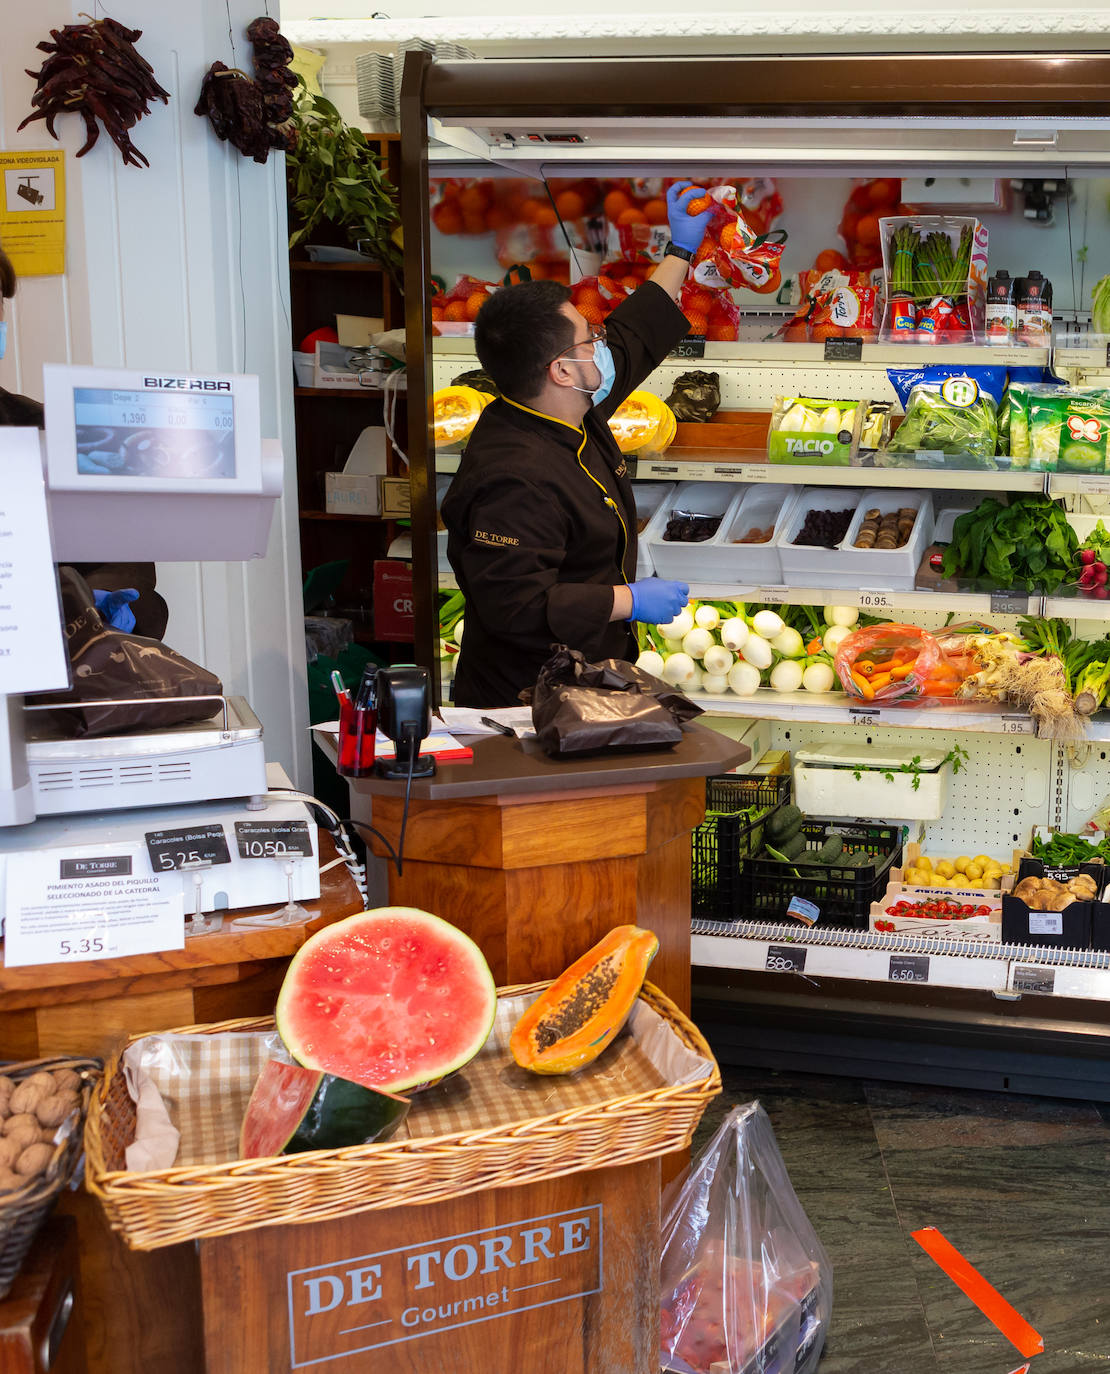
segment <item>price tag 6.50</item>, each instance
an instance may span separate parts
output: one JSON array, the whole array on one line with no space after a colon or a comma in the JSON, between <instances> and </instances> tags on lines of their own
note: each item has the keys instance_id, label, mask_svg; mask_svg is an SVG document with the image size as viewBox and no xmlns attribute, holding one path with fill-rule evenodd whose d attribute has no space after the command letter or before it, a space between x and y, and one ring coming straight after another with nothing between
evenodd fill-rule
<instances>
[{"instance_id":1,"label":"price tag 6.50","mask_svg":"<svg viewBox=\"0 0 1110 1374\"><path fill-rule=\"evenodd\" d=\"M169 830L146 832L144 837L152 869L155 873L176 871L186 865L206 862L215 865L229 864L231 860L226 834L222 825L216 824Z\"/></svg>"},{"instance_id":2,"label":"price tag 6.50","mask_svg":"<svg viewBox=\"0 0 1110 1374\"><path fill-rule=\"evenodd\" d=\"M768 945L765 964L765 970L780 972L803 972L805 967L807 950L803 947L782 946Z\"/></svg>"},{"instance_id":3,"label":"price tag 6.50","mask_svg":"<svg viewBox=\"0 0 1110 1374\"><path fill-rule=\"evenodd\" d=\"M890 958L888 970L888 981L907 983L927 983L929 978L929 957L920 955L904 955L892 954Z\"/></svg>"},{"instance_id":4,"label":"price tag 6.50","mask_svg":"<svg viewBox=\"0 0 1110 1374\"><path fill-rule=\"evenodd\" d=\"M313 853L307 821L239 821L235 823L236 838L240 857L244 859L264 858L275 859L286 857L308 857Z\"/></svg>"}]
</instances>

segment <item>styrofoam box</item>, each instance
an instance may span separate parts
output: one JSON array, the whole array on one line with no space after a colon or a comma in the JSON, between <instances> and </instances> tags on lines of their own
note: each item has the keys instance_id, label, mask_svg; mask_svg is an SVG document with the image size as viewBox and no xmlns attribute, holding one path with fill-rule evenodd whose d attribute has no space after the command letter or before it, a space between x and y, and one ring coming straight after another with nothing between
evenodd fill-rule
<instances>
[{"instance_id":1,"label":"styrofoam box","mask_svg":"<svg viewBox=\"0 0 1110 1374\"><path fill-rule=\"evenodd\" d=\"M841 546L838 569L864 590L912 590L924 550L932 541L934 527L932 501L929 492L895 489L870 489L861 494L855 517ZM878 509L883 516L904 507L914 507L918 512L908 542L895 550L861 549L853 547L858 532L869 510Z\"/></svg>"},{"instance_id":2,"label":"styrofoam box","mask_svg":"<svg viewBox=\"0 0 1110 1374\"><path fill-rule=\"evenodd\" d=\"M869 915L869 928L874 931L878 921L891 923L897 932L923 937L981 942L1001 942L1001 903L993 904L990 916L977 916L960 919L941 920L912 916L895 916L887 913L887 908L899 900L915 901L916 897L907 893L872 904ZM950 900L941 892L939 900ZM930 899L923 893L920 900L925 901ZM956 901L955 893L950 899ZM931 900L939 899L935 894Z\"/></svg>"},{"instance_id":3,"label":"styrofoam box","mask_svg":"<svg viewBox=\"0 0 1110 1374\"><path fill-rule=\"evenodd\" d=\"M934 499L934 526L933 541L940 543L950 543L953 537L954 523L960 516L977 507L982 498L981 493L963 492L938 494Z\"/></svg>"},{"instance_id":4,"label":"styrofoam box","mask_svg":"<svg viewBox=\"0 0 1110 1374\"><path fill-rule=\"evenodd\" d=\"M662 505L671 499L674 489L675 483L662 483L654 481L632 482L637 524L646 518L647 522L638 535L637 578L650 577L654 570L653 559L646 543L651 518Z\"/></svg>"},{"instance_id":5,"label":"styrofoam box","mask_svg":"<svg viewBox=\"0 0 1110 1374\"><path fill-rule=\"evenodd\" d=\"M644 533L643 540L656 572L661 577L693 581L716 581L728 576L728 560L731 550L724 550L714 539L695 543L665 540L663 536L666 525L675 509L710 516L720 516L724 525L726 515L747 489L747 484L722 482L688 482L678 484L670 498L657 509Z\"/></svg>"},{"instance_id":6,"label":"styrofoam box","mask_svg":"<svg viewBox=\"0 0 1110 1374\"><path fill-rule=\"evenodd\" d=\"M784 521L788 519L798 489L785 484L767 484L753 484L730 510L712 542L727 554L727 563L723 556L720 565L728 577L747 583L778 584L782 581L781 561L775 540ZM772 523L774 527L770 541L760 544L736 543L736 539L755 527L765 528Z\"/></svg>"},{"instance_id":7,"label":"styrofoam box","mask_svg":"<svg viewBox=\"0 0 1110 1374\"><path fill-rule=\"evenodd\" d=\"M437 565L440 572L450 572L450 566L447 556L448 533L446 529L437 529L436 535L437 549ZM436 479L435 491L436 511L440 511L445 494L451 483L453 474L437 474Z\"/></svg>"},{"instance_id":8,"label":"styrofoam box","mask_svg":"<svg viewBox=\"0 0 1110 1374\"><path fill-rule=\"evenodd\" d=\"M780 560L782 582L798 586L835 589L844 586L840 548L831 549L794 545L793 540L803 526L807 513L813 509L836 510L857 509L858 493L849 489L830 487L804 487L782 523L781 530L775 541Z\"/></svg>"},{"instance_id":9,"label":"styrofoam box","mask_svg":"<svg viewBox=\"0 0 1110 1374\"><path fill-rule=\"evenodd\" d=\"M893 770L919 756L923 769L944 759L940 751L860 749L850 745L820 745L811 750L799 750L794 755L794 801L806 814L886 820L893 816L908 820L938 820L947 805L950 765L944 763L933 772L901 773ZM821 765L806 756L821 755L827 760Z\"/></svg>"}]
</instances>

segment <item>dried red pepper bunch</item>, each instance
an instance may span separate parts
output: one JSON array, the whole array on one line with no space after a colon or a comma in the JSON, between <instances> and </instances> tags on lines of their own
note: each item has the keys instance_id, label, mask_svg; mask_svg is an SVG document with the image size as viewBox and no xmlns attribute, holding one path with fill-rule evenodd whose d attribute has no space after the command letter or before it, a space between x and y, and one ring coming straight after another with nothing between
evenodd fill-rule
<instances>
[{"instance_id":1,"label":"dried red pepper bunch","mask_svg":"<svg viewBox=\"0 0 1110 1374\"><path fill-rule=\"evenodd\" d=\"M37 49L50 54L38 72L26 69L38 82L31 104L36 108L17 128L22 129L34 120L43 119L52 138L58 137L53 124L59 114L80 113L85 121L88 138L76 156L81 157L93 147L99 136L98 118L121 152L125 164L149 166L148 160L133 144L128 133L142 116L150 113L149 100L169 100L169 95L154 78L153 69L132 46L142 35L107 17L50 31L53 42L39 42Z\"/></svg>"},{"instance_id":2,"label":"dried red pepper bunch","mask_svg":"<svg viewBox=\"0 0 1110 1374\"><path fill-rule=\"evenodd\" d=\"M264 164L272 147L287 151L295 144L296 132L290 121L293 111L292 90L297 86L297 77L288 67L294 51L273 19L259 16L248 26L246 33L254 48L254 79L217 61L206 72L194 112L200 116L207 116L217 137L230 142L244 155Z\"/></svg>"}]
</instances>

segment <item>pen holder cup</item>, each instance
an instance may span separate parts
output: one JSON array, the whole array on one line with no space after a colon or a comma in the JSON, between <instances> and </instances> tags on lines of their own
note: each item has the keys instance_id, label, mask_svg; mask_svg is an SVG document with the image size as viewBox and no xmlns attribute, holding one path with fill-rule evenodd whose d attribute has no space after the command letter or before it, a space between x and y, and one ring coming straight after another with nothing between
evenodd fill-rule
<instances>
[{"instance_id":1,"label":"pen holder cup","mask_svg":"<svg viewBox=\"0 0 1110 1374\"><path fill-rule=\"evenodd\" d=\"M357 708L350 699L340 701L340 714L338 744L338 773L343 776L352 777L370 776L373 772L375 756L375 738L377 723L377 712L375 707Z\"/></svg>"}]
</instances>

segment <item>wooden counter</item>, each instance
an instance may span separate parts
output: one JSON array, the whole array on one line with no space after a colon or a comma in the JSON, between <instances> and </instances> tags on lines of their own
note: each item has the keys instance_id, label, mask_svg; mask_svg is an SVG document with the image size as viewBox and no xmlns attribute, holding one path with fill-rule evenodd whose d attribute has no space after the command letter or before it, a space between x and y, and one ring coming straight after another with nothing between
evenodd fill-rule
<instances>
[{"instance_id":1,"label":"wooden counter","mask_svg":"<svg viewBox=\"0 0 1110 1374\"><path fill-rule=\"evenodd\" d=\"M183 949L111 960L6 968L0 963L0 1059L18 1060L69 1054L108 1056L127 1036L180 1026L271 1014L288 960L314 931L364 908L361 896L345 865L321 874L321 897L300 902L309 913L308 921L274 929L236 927L228 921L219 933L188 938ZM65 1192L57 1210L77 1218L88 1371L93 1374L198 1374L204 1369L199 1278L194 1247L182 1245L146 1254L129 1251L108 1227L99 1205L85 1191ZM325 865L337 856L330 835L320 831L320 862Z\"/></svg>"}]
</instances>

